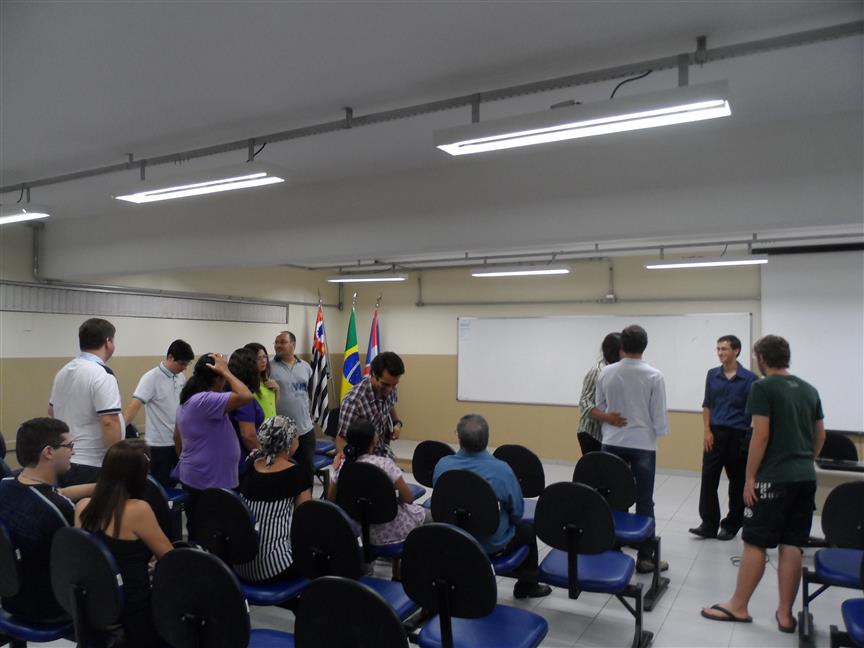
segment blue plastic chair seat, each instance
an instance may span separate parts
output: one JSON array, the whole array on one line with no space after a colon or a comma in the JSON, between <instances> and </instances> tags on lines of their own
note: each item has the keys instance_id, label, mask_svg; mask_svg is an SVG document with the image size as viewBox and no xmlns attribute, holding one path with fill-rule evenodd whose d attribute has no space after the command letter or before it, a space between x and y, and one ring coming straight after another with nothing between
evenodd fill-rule
<instances>
[{"instance_id":1,"label":"blue plastic chair seat","mask_svg":"<svg viewBox=\"0 0 864 648\"><path fill-rule=\"evenodd\" d=\"M372 551L376 556L392 558L402 556L403 548L404 543L398 542L400 543L394 543L382 545L372 545Z\"/></svg>"},{"instance_id":2,"label":"blue plastic chair seat","mask_svg":"<svg viewBox=\"0 0 864 648\"><path fill-rule=\"evenodd\" d=\"M452 619L454 648L499 648L504 645L510 648L533 648L539 645L548 632L548 622L542 617L524 609L498 605L489 616L479 619ZM437 614L425 624L418 638L419 645L423 648L436 648L441 646L440 623Z\"/></svg>"},{"instance_id":3,"label":"blue plastic chair seat","mask_svg":"<svg viewBox=\"0 0 864 648\"><path fill-rule=\"evenodd\" d=\"M536 508L537 503L537 499L524 499L524 508L523 512L522 519L525 522L533 525L534 521L534 516Z\"/></svg>"},{"instance_id":4,"label":"blue plastic chair seat","mask_svg":"<svg viewBox=\"0 0 864 648\"><path fill-rule=\"evenodd\" d=\"M73 634L72 622L45 624L36 624L19 620L4 610L0 609L0 633L16 639L36 643L46 643L66 637L71 638Z\"/></svg>"},{"instance_id":5,"label":"blue plastic chair seat","mask_svg":"<svg viewBox=\"0 0 864 648\"><path fill-rule=\"evenodd\" d=\"M241 588L245 597L251 605L268 606L274 606L297 597L309 583L309 579L303 578L296 578L273 584L262 584L249 581L241 581Z\"/></svg>"},{"instance_id":6,"label":"blue plastic chair seat","mask_svg":"<svg viewBox=\"0 0 864 648\"><path fill-rule=\"evenodd\" d=\"M168 501L172 503L184 503L188 498L188 493L184 489L172 488L164 488Z\"/></svg>"},{"instance_id":7,"label":"blue plastic chair seat","mask_svg":"<svg viewBox=\"0 0 864 648\"><path fill-rule=\"evenodd\" d=\"M422 503L423 508L431 509L432 503L432 498L430 497Z\"/></svg>"},{"instance_id":8,"label":"blue plastic chair seat","mask_svg":"<svg viewBox=\"0 0 864 648\"><path fill-rule=\"evenodd\" d=\"M315 472L320 471L332 464L333 459L329 456L316 454L313 458L313 465Z\"/></svg>"},{"instance_id":9,"label":"blue plastic chair seat","mask_svg":"<svg viewBox=\"0 0 864 648\"><path fill-rule=\"evenodd\" d=\"M418 605L407 596L401 583L367 576L358 581L368 586L382 596L393 609L400 620L404 620L412 614L418 609Z\"/></svg>"},{"instance_id":10,"label":"blue plastic chair seat","mask_svg":"<svg viewBox=\"0 0 864 648\"><path fill-rule=\"evenodd\" d=\"M527 545L523 545L510 554L490 558L494 572L499 575L505 575L512 572L520 566L528 556L529 548Z\"/></svg>"},{"instance_id":11,"label":"blue plastic chair seat","mask_svg":"<svg viewBox=\"0 0 864 648\"><path fill-rule=\"evenodd\" d=\"M651 517L617 511L613 511L613 520L614 524L616 541L622 544L636 543L644 541L653 537L655 530L655 520Z\"/></svg>"},{"instance_id":12,"label":"blue plastic chair seat","mask_svg":"<svg viewBox=\"0 0 864 648\"><path fill-rule=\"evenodd\" d=\"M859 646L864 646L864 598L845 600L841 606L841 611L846 627L847 633L854 643Z\"/></svg>"},{"instance_id":13,"label":"blue plastic chair seat","mask_svg":"<svg viewBox=\"0 0 864 648\"><path fill-rule=\"evenodd\" d=\"M335 450L336 447L334 442L327 440L316 439L315 454L321 454L319 455L327 454Z\"/></svg>"},{"instance_id":14,"label":"blue plastic chair seat","mask_svg":"<svg viewBox=\"0 0 864 648\"><path fill-rule=\"evenodd\" d=\"M270 629L253 629L250 634L250 640L247 648L294 648L295 643L293 634Z\"/></svg>"},{"instance_id":15,"label":"blue plastic chair seat","mask_svg":"<svg viewBox=\"0 0 864 648\"><path fill-rule=\"evenodd\" d=\"M413 496L414 500L425 495L427 491L426 488L420 485L411 483L407 483L408 486Z\"/></svg>"},{"instance_id":16,"label":"blue plastic chair seat","mask_svg":"<svg viewBox=\"0 0 864 648\"><path fill-rule=\"evenodd\" d=\"M635 563L632 558L618 551L608 551L595 555L577 555L578 589L591 592L612 593L623 590L629 583L635 570ZM554 548L539 565L539 580L563 588L568 588L568 572L567 553Z\"/></svg>"},{"instance_id":17,"label":"blue plastic chair seat","mask_svg":"<svg viewBox=\"0 0 864 648\"><path fill-rule=\"evenodd\" d=\"M860 585L860 575L861 563L864 558L864 550L835 548L821 549L815 553L814 560L815 573L818 577L827 581L834 585L858 589Z\"/></svg>"}]
</instances>

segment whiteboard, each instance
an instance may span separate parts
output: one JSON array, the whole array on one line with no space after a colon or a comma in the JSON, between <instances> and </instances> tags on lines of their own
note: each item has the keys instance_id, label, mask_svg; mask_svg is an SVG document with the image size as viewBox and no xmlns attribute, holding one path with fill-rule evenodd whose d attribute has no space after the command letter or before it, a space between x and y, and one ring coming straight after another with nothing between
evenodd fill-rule
<instances>
[{"instance_id":1,"label":"whiteboard","mask_svg":"<svg viewBox=\"0 0 864 648\"><path fill-rule=\"evenodd\" d=\"M789 341L791 351L790 371L818 389L822 400L826 428L864 433L864 251L854 251L780 255L771 255L762 270L762 329L764 333L780 335Z\"/></svg>"},{"instance_id":2,"label":"whiteboard","mask_svg":"<svg viewBox=\"0 0 864 648\"><path fill-rule=\"evenodd\" d=\"M565 316L522 318L457 318L457 400L468 401L577 406L584 376L601 359L600 346L606 334L636 323L646 329L649 341L643 358L664 373L667 392L667 406L669 410L701 411L706 373L709 368L720 365L715 352L717 337L728 334L736 335L742 342L741 365L750 368L751 313L709 313L711 314L636 316Z\"/></svg>"}]
</instances>

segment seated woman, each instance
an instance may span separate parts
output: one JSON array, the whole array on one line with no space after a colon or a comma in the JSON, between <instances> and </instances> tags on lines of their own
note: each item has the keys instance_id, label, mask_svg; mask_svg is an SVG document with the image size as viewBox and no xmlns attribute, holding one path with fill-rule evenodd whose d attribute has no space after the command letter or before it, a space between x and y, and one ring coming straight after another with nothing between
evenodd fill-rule
<instances>
[{"instance_id":1,"label":"seated woman","mask_svg":"<svg viewBox=\"0 0 864 648\"><path fill-rule=\"evenodd\" d=\"M349 428L346 435L346 444L343 450L344 460L339 467L334 467L331 471L329 498L334 501L338 485L338 474L344 464L357 461L374 465L382 469L391 480L398 492L399 502L395 518L387 523L370 525L370 542L375 545L381 545L403 542L411 531L426 522L426 509L413 503L413 496L402 475L402 471L391 458L374 454L374 450L378 442L378 435L372 423L365 419L358 419ZM399 567L397 559L393 566L393 577L398 579Z\"/></svg>"},{"instance_id":2,"label":"seated woman","mask_svg":"<svg viewBox=\"0 0 864 648\"><path fill-rule=\"evenodd\" d=\"M298 447L297 429L291 418L277 416L265 420L256 434L261 449L256 453L254 462L241 479L239 492L255 516L259 532L258 554L252 561L234 566L238 574L246 580L261 582L274 582L295 577L290 537L291 524L294 510L297 506L310 499L312 485L307 472L297 467L291 458Z\"/></svg>"},{"instance_id":3,"label":"seated woman","mask_svg":"<svg viewBox=\"0 0 864 648\"><path fill-rule=\"evenodd\" d=\"M150 460L146 443L142 440L122 440L109 448L104 458L101 471L92 497L81 500L75 508L75 525L92 533L102 540L114 556L122 576L125 601L121 620L125 636L124 646L131 648L151 648L159 644L153 624L150 602L150 581L148 568L151 558L159 559L173 547L162 531L149 504L143 499Z\"/></svg>"},{"instance_id":4,"label":"seated woman","mask_svg":"<svg viewBox=\"0 0 864 648\"><path fill-rule=\"evenodd\" d=\"M264 413L265 418L270 418L276 416L276 405L279 395L279 384L271 378L271 369L269 357L266 347L260 343L254 342L250 342L243 346L256 354L257 371L259 372L260 384L258 391L254 392L255 399L261 407Z\"/></svg>"},{"instance_id":5,"label":"seated woman","mask_svg":"<svg viewBox=\"0 0 864 648\"><path fill-rule=\"evenodd\" d=\"M180 393L180 405L177 411L175 442L178 446L179 462L176 468L178 477L188 494L185 506L189 528L189 538L194 539L194 515L200 491L209 488L221 488L234 489L238 486L238 466L240 458L240 449L235 431L227 414L253 401L253 396L249 388L231 372L223 355L210 353L201 356L195 365L192 375ZM225 391L226 383L231 391Z\"/></svg>"}]
</instances>

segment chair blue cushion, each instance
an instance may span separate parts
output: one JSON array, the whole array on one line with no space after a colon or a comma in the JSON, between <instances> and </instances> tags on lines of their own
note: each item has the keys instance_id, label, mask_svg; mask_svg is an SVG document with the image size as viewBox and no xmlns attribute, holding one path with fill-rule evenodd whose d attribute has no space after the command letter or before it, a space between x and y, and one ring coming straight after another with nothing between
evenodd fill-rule
<instances>
[{"instance_id":1,"label":"chair blue cushion","mask_svg":"<svg viewBox=\"0 0 864 648\"><path fill-rule=\"evenodd\" d=\"M332 464L333 459L328 456L315 454L313 458L313 465L316 472L322 470L328 466Z\"/></svg>"},{"instance_id":2,"label":"chair blue cushion","mask_svg":"<svg viewBox=\"0 0 864 648\"><path fill-rule=\"evenodd\" d=\"M430 497L423 502L422 505L424 508L431 509L432 503L432 498Z\"/></svg>"},{"instance_id":3,"label":"chair blue cushion","mask_svg":"<svg viewBox=\"0 0 864 648\"><path fill-rule=\"evenodd\" d=\"M536 508L537 503L537 499L529 499L525 498L524 501L524 509L522 517L522 520L530 524L534 524L534 516Z\"/></svg>"},{"instance_id":4,"label":"chair blue cushion","mask_svg":"<svg viewBox=\"0 0 864 648\"><path fill-rule=\"evenodd\" d=\"M331 452L335 450L335 443L331 441L326 440L316 439L315 454L319 454L323 455Z\"/></svg>"},{"instance_id":5,"label":"chair blue cushion","mask_svg":"<svg viewBox=\"0 0 864 648\"><path fill-rule=\"evenodd\" d=\"M184 503L188 498L188 494L185 490L176 488L164 488L168 501L172 503Z\"/></svg>"},{"instance_id":6,"label":"chair blue cushion","mask_svg":"<svg viewBox=\"0 0 864 648\"><path fill-rule=\"evenodd\" d=\"M400 543L394 543L382 545L372 545L371 550L376 556L392 558L395 557L401 557L404 543L398 542Z\"/></svg>"},{"instance_id":7,"label":"chair blue cushion","mask_svg":"<svg viewBox=\"0 0 864 648\"><path fill-rule=\"evenodd\" d=\"M241 581L241 588L245 597L251 605L268 606L275 606L298 596L310 581L305 578L296 578L273 584L262 584L249 581Z\"/></svg>"},{"instance_id":8,"label":"chair blue cushion","mask_svg":"<svg viewBox=\"0 0 864 648\"><path fill-rule=\"evenodd\" d=\"M613 520L614 524L616 541L623 544L642 542L653 537L655 530L655 520L651 517L617 511L613 511Z\"/></svg>"},{"instance_id":9,"label":"chair blue cushion","mask_svg":"<svg viewBox=\"0 0 864 648\"><path fill-rule=\"evenodd\" d=\"M418 605L407 596L401 583L367 576L362 578L358 581L368 586L382 596L393 609L400 620L404 620L418 609Z\"/></svg>"},{"instance_id":10,"label":"chair blue cushion","mask_svg":"<svg viewBox=\"0 0 864 648\"><path fill-rule=\"evenodd\" d=\"M864 558L864 550L835 548L821 549L814 554L814 565L816 575L836 586L841 586L856 589L860 588L860 573L862 558Z\"/></svg>"},{"instance_id":11,"label":"chair blue cushion","mask_svg":"<svg viewBox=\"0 0 864 648\"><path fill-rule=\"evenodd\" d=\"M520 566L528 556L529 548L527 545L523 545L512 553L490 559L495 573L499 575L505 575L512 572Z\"/></svg>"},{"instance_id":12,"label":"chair blue cushion","mask_svg":"<svg viewBox=\"0 0 864 648\"><path fill-rule=\"evenodd\" d=\"M250 634L250 640L247 648L294 648L295 643L293 634L270 629L253 629Z\"/></svg>"},{"instance_id":13,"label":"chair blue cushion","mask_svg":"<svg viewBox=\"0 0 864 648\"><path fill-rule=\"evenodd\" d=\"M845 600L841 606L841 611L848 635L857 646L864 646L864 598Z\"/></svg>"},{"instance_id":14,"label":"chair blue cushion","mask_svg":"<svg viewBox=\"0 0 864 648\"><path fill-rule=\"evenodd\" d=\"M16 639L36 643L46 643L66 637L71 639L73 631L71 622L48 624L36 624L19 620L4 610L0 609L0 633Z\"/></svg>"},{"instance_id":15,"label":"chair blue cushion","mask_svg":"<svg viewBox=\"0 0 864 648\"><path fill-rule=\"evenodd\" d=\"M548 624L544 618L527 610L502 605L498 605L489 616L479 619L452 619L454 648L500 648L504 646L508 648L534 648L540 644L548 632ZM440 622L437 614L425 624L418 638L419 645L423 648L436 648L441 646Z\"/></svg>"},{"instance_id":16,"label":"chair blue cushion","mask_svg":"<svg viewBox=\"0 0 864 648\"><path fill-rule=\"evenodd\" d=\"M611 593L623 590L629 583L635 568L635 563L632 558L618 551L607 551L596 555L579 555L577 559L578 577L578 588L585 591ZM563 588L568 588L568 568L566 552L552 549L539 566L539 577L541 581Z\"/></svg>"},{"instance_id":17,"label":"chair blue cushion","mask_svg":"<svg viewBox=\"0 0 864 648\"><path fill-rule=\"evenodd\" d=\"M426 494L426 488L420 485L412 483L407 483L408 486L415 500L422 496Z\"/></svg>"}]
</instances>

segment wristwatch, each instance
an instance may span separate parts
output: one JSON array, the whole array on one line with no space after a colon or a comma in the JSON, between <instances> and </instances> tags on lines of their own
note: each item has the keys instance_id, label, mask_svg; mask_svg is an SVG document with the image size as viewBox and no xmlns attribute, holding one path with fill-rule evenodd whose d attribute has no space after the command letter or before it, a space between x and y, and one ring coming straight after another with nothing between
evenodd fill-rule
<instances>
[{"instance_id":1,"label":"wristwatch","mask_svg":"<svg viewBox=\"0 0 864 648\"><path fill-rule=\"evenodd\" d=\"M397 419L393 421L393 425L394 427L398 425L400 428L403 427L404 427L403 421L399 419Z\"/></svg>"}]
</instances>

